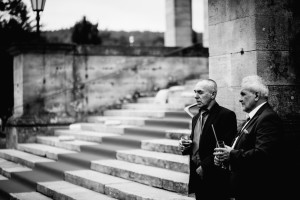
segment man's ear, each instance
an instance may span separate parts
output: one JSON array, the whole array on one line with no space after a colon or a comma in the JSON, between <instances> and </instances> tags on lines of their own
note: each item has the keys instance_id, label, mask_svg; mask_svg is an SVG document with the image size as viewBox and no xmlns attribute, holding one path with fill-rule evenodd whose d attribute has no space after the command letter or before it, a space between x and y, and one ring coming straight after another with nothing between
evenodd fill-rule
<instances>
[{"instance_id":1,"label":"man's ear","mask_svg":"<svg viewBox=\"0 0 300 200\"><path fill-rule=\"evenodd\" d=\"M258 101L260 97L260 93L258 92L256 92L255 95L255 100Z\"/></svg>"},{"instance_id":2,"label":"man's ear","mask_svg":"<svg viewBox=\"0 0 300 200\"><path fill-rule=\"evenodd\" d=\"M214 92L216 91L212 92L211 99L215 99L216 97L216 92Z\"/></svg>"}]
</instances>

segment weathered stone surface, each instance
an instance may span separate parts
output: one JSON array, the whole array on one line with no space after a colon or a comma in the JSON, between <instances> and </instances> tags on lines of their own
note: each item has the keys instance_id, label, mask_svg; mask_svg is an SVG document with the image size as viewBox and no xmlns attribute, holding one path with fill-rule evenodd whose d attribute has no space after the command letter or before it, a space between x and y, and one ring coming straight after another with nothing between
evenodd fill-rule
<instances>
[{"instance_id":1,"label":"weathered stone surface","mask_svg":"<svg viewBox=\"0 0 300 200\"><path fill-rule=\"evenodd\" d=\"M6 177L11 178L11 173L16 172L31 171L32 169L21 165L17 163L11 162L4 159L0 159L0 174L4 175Z\"/></svg>"},{"instance_id":2,"label":"weathered stone surface","mask_svg":"<svg viewBox=\"0 0 300 200\"><path fill-rule=\"evenodd\" d=\"M37 191L41 193L54 199L64 199L69 200L73 199L80 200L92 199L99 200L110 200L115 199L105 195L95 192L79 186L63 181L55 181L51 182L41 182L37 184Z\"/></svg>"},{"instance_id":3,"label":"weathered stone surface","mask_svg":"<svg viewBox=\"0 0 300 200\"><path fill-rule=\"evenodd\" d=\"M176 155L168 153L164 153L148 151L144 150L136 149L134 150L127 150L117 151L117 159L120 160L129 162L134 163L157 167L171 170L176 171L187 173L189 172L189 157L187 156Z\"/></svg>"},{"instance_id":4,"label":"weathered stone surface","mask_svg":"<svg viewBox=\"0 0 300 200\"><path fill-rule=\"evenodd\" d=\"M79 152L80 150L80 146L85 145L98 145L99 143L85 141L79 140L70 141L60 142L58 137L54 137L48 136L49 137L42 136L38 136L37 139L37 143L39 143L53 146L61 148L68 150L75 151Z\"/></svg>"},{"instance_id":5,"label":"weathered stone surface","mask_svg":"<svg viewBox=\"0 0 300 200\"><path fill-rule=\"evenodd\" d=\"M26 192L22 193L11 193L10 195L11 200L50 200L53 198L50 198L37 192Z\"/></svg>"},{"instance_id":6,"label":"weathered stone surface","mask_svg":"<svg viewBox=\"0 0 300 200\"><path fill-rule=\"evenodd\" d=\"M183 1L179 0L167 0L166 3L166 16L167 14L166 26L167 26L165 34L165 46L173 47L175 46L179 46L184 47L192 45L192 33L191 4L191 0L187 0Z\"/></svg>"},{"instance_id":7,"label":"weathered stone surface","mask_svg":"<svg viewBox=\"0 0 300 200\"><path fill-rule=\"evenodd\" d=\"M56 136L61 136L65 135L72 136L78 140L88 141L93 142L101 143L102 141L102 137L109 136L117 136L117 134L109 133L101 133L93 131L79 130L56 130L54 134Z\"/></svg>"},{"instance_id":8,"label":"weathered stone surface","mask_svg":"<svg viewBox=\"0 0 300 200\"><path fill-rule=\"evenodd\" d=\"M166 132L166 138L172 139L175 140L179 141L178 140L182 137L180 136L189 135L191 134L191 130L189 129L167 129ZM191 125L190 126L191 128Z\"/></svg>"},{"instance_id":9,"label":"weathered stone surface","mask_svg":"<svg viewBox=\"0 0 300 200\"><path fill-rule=\"evenodd\" d=\"M289 1L283 0L266 0L262 1L252 0L241 1L233 0L210 0L209 3L209 24L213 25L216 24L234 20L247 17L256 15L257 16L263 16L261 15L270 16L282 16L289 15L291 11L290 8L293 5Z\"/></svg>"},{"instance_id":10,"label":"weathered stone surface","mask_svg":"<svg viewBox=\"0 0 300 200\"><path fill-rule=\"evenodd\" d=\"M270 93L269 97L269 101L271 105L272 105L274 109L283 119L288 120L299 120L300 118L300 91L299 87L295 86L291 86L273 85L274 86L269 86Z\"/></svg>"},{"instance_id":11,"label":"weathered stone surface","mask_svg":"<svg viewBox=\"0 0 300 200\"><path fill-rule=\"evenodd\" d=\"M58 154L75 153L77 152L73 151L67 150L60 148L58 148L47 145L32 143L28 143L24 144L18 144L18 150L19 150L30 153L36 155L49 158L49 159L58 160Z\"/></svg>"},{"instance_id":12,"label":"weathered stone surface","mask_svg":"<svg viewBox=\"0 0 300 200\"><path fill-rule=\"evenodd\" d=\"M176 154L181 155L181 153L178 146L179 145L179 141L178 140L166 139L157 139L155 140L143 140L141 146L141 148L145 150L161 152L168 153Z\"/></svg>"},{"instance_id":13,"label":"weathered stone surface","mask_svg":"<svg viewBox=\"0 0 300 200\"><path fill-rule=\"evenodd\" d=\"M105 116L131 116L148 117L164 117L164 111L156 110L132 110L126 109L128 110L106 110L104 113Z\"/></svg>"},{"instance_id":14,"label":"weathered stone surface","mask_svg":"<svg viewBox=\"0 0 300 200\"><path fill-rule=\"evenodd\" d=\"M123 134L124 132L124 128L129 127L130 127L129 125L125 125L111 126L103 124L95 123L80 123L81 130L94 131L96 132L107 133Z\"/></svg>"},{"instance_id":15,"label":"weathered stone surface","mask_svg":"<svg viewBox=\"0 0 300 200\"><path fill-rule=\"evenodd\" d=\"M255 30L256 37L254 41L256 44L256 49L259 50L276 50L278 51L283 50L288 51L289 49L290 44L291 20L291 16L256 16L255 19Z\"/></svg>"},{"instance_id":16,"label":"weathered stone surface","mask_svg":"<svg viewBox=\"0 0 300 200\"><path fill-rule=\"evenodd\" d=\"M281 86L290 85L294 85L296 82L296 72L294 68L292 67L292 63L290 57L291 55L289 51L258 51L256 52L257 56L257 74L262 77L266 80L268 85L283 85Z\"/></svg>"},{"instance_id":17,"label":"weathered stone surface","mask_svg":"<svg viewBox=\"0 0 300 200\"><path fill-rule=\"evenodd\" d=\"M69 182L86 188L104 194L106 185L111 184L122 183L126 184L131 182L130 181L116 177L105 174L90 170L78 170L74 171L69 171L65 172L65 180Z\"/></svg>"},{"instance_id":18,"label":"weathered stone surface","mask_svg":"<svg viewBox=\"0 0 300 200\"><path fill-rule=\"evenodd\" d=\"M178 192L178 193L187 194L188 174L173 171L154 167L130 163L122 161L114 160L102 160L100 161L92 161L91 168L92 169L100 172L119 177L134 181L155 187Z\"/></svg>"},{"instance_id":19,"label":"weathered stone surface","mask_svg":"<svg viewBox=\"0 0 300 200\"><path fill-rule=\"evenodd\" d=\"M49 159L33 155L28 153L22 152L17 150L3 149L4 150L0 150L0 157L7 160L24 165L28 167L33 168L35 165L35 163L46 162L54 162L54 161Z\"/></svg>"},{"instance_id":20,"label":"weathered stone surface","mask_svg":"<svg viewBox=\"0 0 300 200\"><path fill-rule=\"evenodd\" d=\"M210 25L209 28L210 37L209 38L210 48L209 50L210 56L222 55L231 53L235 53L243 51L251 51L256 49L256 40L255 23L255 17L247 17L245 18L237 19L235 20L217 24L215 25Z\"/></svg>"},{"instance_id":21,"label":"weathered stone surface","mask_svg":"<svg viewBox=\"0 0 300 200\"><path fill-rule=\"evenodd\" d=\"M152 187L146 186L146 185L133 182L129 183L122 184L110 184L105 187L105 193L115 198L119 199L150 200L148 199L155 200L186 200L190 200L195 199L190 197L189 197L172 192Z\"/></svg>"}]
</instances>

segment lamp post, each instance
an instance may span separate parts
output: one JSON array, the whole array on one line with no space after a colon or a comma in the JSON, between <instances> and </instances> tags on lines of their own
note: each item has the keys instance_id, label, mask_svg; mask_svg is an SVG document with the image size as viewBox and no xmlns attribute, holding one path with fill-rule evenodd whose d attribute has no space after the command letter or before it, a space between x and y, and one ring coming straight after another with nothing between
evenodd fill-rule
<instances>
[{"instance_id":1,"label":"lamp post","mask_svg":"<svg viewBox=\"0 0 300 200\"><path fill-rule=\"evenodd\" d=\"M37 23L37 34L40 35L39 25L40 15L39 17L39 12L44 10L44 8L46 0L31 0L32 10L36 12L37 13L36 17Z\"/></svg>"}]
</instances>

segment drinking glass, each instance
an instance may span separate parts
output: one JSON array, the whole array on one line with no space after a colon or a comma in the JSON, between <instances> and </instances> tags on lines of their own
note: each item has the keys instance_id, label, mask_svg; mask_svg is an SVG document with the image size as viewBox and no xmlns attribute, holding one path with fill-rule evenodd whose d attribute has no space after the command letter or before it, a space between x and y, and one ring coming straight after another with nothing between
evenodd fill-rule
<instances>
[{"instance_id":1,"label":"drinking glass","mask_svg":"<svg viewBox=\"0 0 300 200\"><path fill-rule=\"evenodd\" d=\"M220 148L225 148L225 142L221 140L218 140L217 143L217 147ZM224 169L226 169L227 168L223 162L222 162L220 167Z\"/></svg>"},{"instance_id":2,"label":"drinking glass","mask_svg":"<svg viewBox=\"0 0 300 200\"><path fill-rule=\"evenodd\" d=\"M188 135L185 135L181 136L180 140L182 145L186 147L187 146L191 144L192 142L192 141Z\"/></svg>"}]
</instances>

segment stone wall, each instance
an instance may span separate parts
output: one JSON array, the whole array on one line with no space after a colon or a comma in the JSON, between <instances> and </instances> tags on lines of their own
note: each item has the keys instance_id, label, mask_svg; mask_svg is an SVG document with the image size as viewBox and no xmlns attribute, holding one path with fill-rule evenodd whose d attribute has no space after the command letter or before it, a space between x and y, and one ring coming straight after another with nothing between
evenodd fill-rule
<instances>
[{"instance_id":1,"label":"stone wall","mask_svg":"<svg viewBox=\"0 0 300 200\"><path fill-rule=\"evenodd\" d=\"M182 83L187 79L192 78L196 78L208 73L208 65L207 50L191 51L180 56L172 55L179 48L166 48L112 47L90 46L56 45L42 45L38 46L18 46L10 50L14 55L14 116L10 121L10 123L18 126L31 124L36 126L54 124L68 124L79 120L83 120L86 115L95 114L101 114L103 110L118 105L126 98L130 97L135 94L139 94L152 92L162 88L166 88L169 84ZM202 55L198 54L202 51Z\"/></svg>"},{"instance_id":2,"label":"stone wall","mask_svg":"<svg viewBox=\"0 0 300 200\"><path fill-rule=\"evenodd\" d=\"M266 79L270 90L270 102L281 117L286 120L294 120L299 118L300 108L299 100L300 96L299 86L300 82L297 60L300 54L297 50L295 41L299 41L299 18L296 3L296 1L268 0L263 1L251 0L247 1L225 0L211 0L209 3L209 60L210 64L209 69L209 76L217 81L220 87L217 101L236 112L239 120L245 119L245 113L242 112L240 104L238 101L239 97L240 85L242 78L248 75L256 74Z\"/></svg>"}]
</instances>

